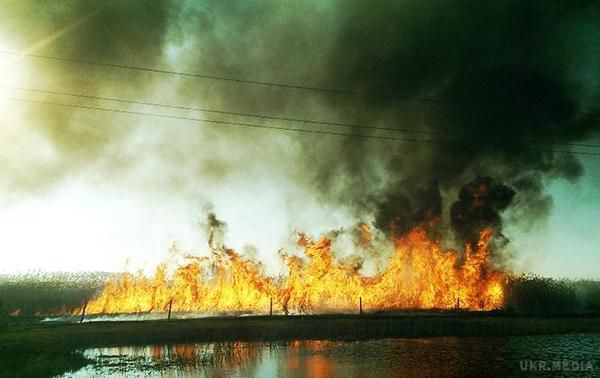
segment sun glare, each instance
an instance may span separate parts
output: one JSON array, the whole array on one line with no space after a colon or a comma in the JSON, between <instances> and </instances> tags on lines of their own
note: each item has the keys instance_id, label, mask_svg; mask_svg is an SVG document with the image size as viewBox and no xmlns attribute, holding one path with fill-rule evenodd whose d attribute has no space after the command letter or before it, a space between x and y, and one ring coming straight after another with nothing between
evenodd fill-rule
<instances>
[{"instance_id":1,"label":"sun glare","mask_svg":"<svg viewBox=\"0 0 600 378\"><path fill-rule=\"evenodd\" d=\"M27 78L28 66L28 62L19 55L2 54L1 52L16 52L21 51L17 46L9 42L6 37L0 35L0 121L4 124L1 131L3 134L8 133L6 122L13 120L18 116L19 112L15 110L18 104L9 98L20 98L22 93L18 93L14 88L25 87L25 82Z\"/></svg>"},{"instance_id":2,"label":"sun glare","mask_svg":"<svg viewBox=\"0 0 600 378\"><path fill-rule=\"evenodd\" d=\"M23 79L23 61L19 56L3 54L0 53L0 99L0 108L3 112L10 109L10 101L6 100L7 97L12 97L12 92L11 87L16 87ZM17 51L19 50L14 46L5 40L7 39L0 36L0 51L8 52Z\"/></svg>"}]
</instances>

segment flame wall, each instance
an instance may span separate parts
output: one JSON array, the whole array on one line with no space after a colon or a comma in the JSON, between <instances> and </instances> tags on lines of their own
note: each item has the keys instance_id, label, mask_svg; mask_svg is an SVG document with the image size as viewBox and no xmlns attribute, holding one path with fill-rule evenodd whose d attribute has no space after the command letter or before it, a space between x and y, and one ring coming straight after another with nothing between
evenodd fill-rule
<instances>
[{"instance_id":1,"label":"flame wall","mask_svg":"<svg viewBox=\"0 0 600 378\"><path fill-rule=\"evenodd\" d=\"M280 254L289 271L284 276L274 277L261 274L261 263L243 257L234 251L223 247L215 248L210 258L195 258L190 263L178 267L172 275L167 274L166 264L159 266L151 279L140 275L125 274L107 285L99 295L87 304L87 314L104 313L160 312L167 310L172 299L172 311L210 313L269 313L271 299L273 299L273 313L357 312L361 297L365 311L381 311L411 308L428 309L450 309L456 307L473 310L492 310L503 306L505 273L493 269L488 261L491 230L487 229L482 232L476 246L467 245L462 255L455 251L442 249L439 242L430 240L423 229L415 228L405 236L395 239L395 250L386 268L371 276L362 275L358 266L337 261L331 250L331 240L324 237L315 242L301 236L300 245L304 247L304 257Z\"/></svg>"}]
</instances>

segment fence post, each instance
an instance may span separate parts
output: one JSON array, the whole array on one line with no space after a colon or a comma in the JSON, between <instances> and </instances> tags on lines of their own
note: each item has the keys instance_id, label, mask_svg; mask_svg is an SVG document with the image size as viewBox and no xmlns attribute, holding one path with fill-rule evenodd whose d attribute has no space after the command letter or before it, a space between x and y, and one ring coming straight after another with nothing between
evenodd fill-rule
<instances>
[{"instance_id":1,"label":"fence post","mask_svg":"<svg viewBox=\"0 0 600 378\"><path fill-rule=\"evenodd\" d=\"M273 314L273 300L271 296L270 301L270 307L269 316L272 316Z\"/></svg>"},{"instance_id":2,"label":"fence post","mask_svg":"<svg viewBox=\"0 0 600 378\"><path fill-rule=\"evenodd\" d=\"M82 323L84 320L85 315L88 302L86 301L85 301L82 311L81 317L79 323Z\"/></svg>"},{"instance_id":3,"label":"fence post","mask_svg":"<svg viewBox=\"0 0 600 378\"><path fill-rule=\"evenodd\" d=\"M359 314L361 315L363 314L362 301L362 297L359 297Z\"/></svg>"},{"instance_id":4,"label":"fence post","mask_svg":"<svg viewBox=\"0 0 600 378\"><path fill-rule=\"evenodd\" d=\"M172 304L173 300L172 298L169 302L168 315L168 320L171 320L171 316Z\"/></svg>"}]
</instances>

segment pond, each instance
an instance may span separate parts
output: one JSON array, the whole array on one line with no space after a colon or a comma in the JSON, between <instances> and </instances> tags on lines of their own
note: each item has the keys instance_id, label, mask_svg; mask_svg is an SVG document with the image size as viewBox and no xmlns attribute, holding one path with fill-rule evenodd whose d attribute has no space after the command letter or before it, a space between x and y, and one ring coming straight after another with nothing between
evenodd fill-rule
<instances>
[{"instance_id":1,"label":"pond","mask_svg":"<svg viewBox=\"0 0 600 378\"><path fill-rule=\"evenodd\" d=\"M88 377L92 376L113 377L129 376L134 377L310 377L377 377L410 376L420 377L457 376L562 376L566 375L585 376L600 376L600 334L567 334L559 335L505 337L452 337L409 339L390 339L355 341L299 341L264 343L242 342L161 345L87 349L83 352L93 363L64 377Z\"/></svg>"}]
</instances>

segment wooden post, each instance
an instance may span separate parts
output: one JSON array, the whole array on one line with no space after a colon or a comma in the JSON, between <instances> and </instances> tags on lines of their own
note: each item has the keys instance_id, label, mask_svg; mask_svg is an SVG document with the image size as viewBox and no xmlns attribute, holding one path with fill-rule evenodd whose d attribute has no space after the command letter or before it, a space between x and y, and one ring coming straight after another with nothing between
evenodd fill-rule
<instances>
[{"instance_id":1,"label":"wooden post","mask_svg":"<svg viewBox=\"0 0 600 378\"><path fill-rule=\"evenodd\" d=\"M172 304L173 300L172 298L169 302L168 313L168 320L171 320L171 316Z\"/></svg>"},{"instance_id":2,"label":"wooden post","mask_svg":"<svg viewBox=\"0 0 600 378\"><path fill-rule=\"evenodd\" d=\"M361 315L363 314L362 301L362 297L359 297L359 314Z\"/></svg>"},{"instance_id":3,"label":"wooden post","mask_svg":"<svg viewBox=\"0 0 600 378\"><path fill-rule=\"evenodd\" d=\"M88 302L86 301L83 306L81 317L79 323L82 323L84 320L86 310Z\"/></svg>"},{"instance_id":4,"label":"wooden post","mask_svg":"<svg viewBox=\"0 0 600 378\"><path fill-rule=\"evenodd\" d=\"M270 301L270 310L269 315L272 316L273 314L273 300L271 296Z\"/></svg>"},{"instance_id":5,"label":"wooden post","mask_svg":"<svg viewBox=\"0 0 600 378\"><path fill-rule=\"evenodd\" d=\"M460 298L457 297L456 309L457 311L460 310Z\"/></svg>"}]
</instances>

